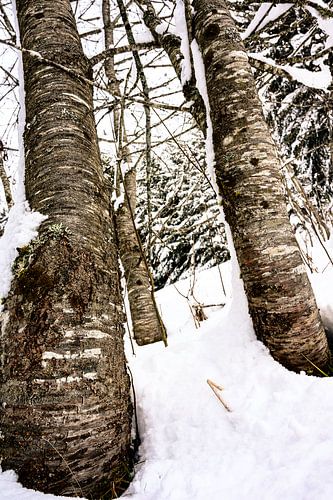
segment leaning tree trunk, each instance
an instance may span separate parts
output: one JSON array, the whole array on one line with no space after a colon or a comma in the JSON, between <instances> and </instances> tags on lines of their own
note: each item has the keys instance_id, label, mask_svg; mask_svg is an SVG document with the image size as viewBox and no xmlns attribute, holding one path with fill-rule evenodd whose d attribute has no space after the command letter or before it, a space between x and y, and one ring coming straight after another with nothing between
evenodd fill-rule
<instances>
[{"instance_id":1,"label":"leaning tree trunk","mask_svg":"<svg viewBox=\"0 0 333 500\"><path fill-rule=\"evenodd\" d=\"M280 167L273 142L265 122L246 51L224 0L194 0L194 33L203 54L211 113L216 164L215 169L227 221L230 226L249 304L249 309L257 336L266 344L274 357L285 366L296 371L314 369L309 361L321 368L327 366L329 355L327 341L310 284L307 277L287 215L286 205L279 171Z\"/></svg>"},{"instance_id":2,"label":"leaning tree trunk","mask_svg":"<svg viewBox=\"0 0 333 500\"><path fill-rule=\"evenodd\" d=\"M327 102L327 113L329 133L329 143L328 147L329 151L329 175L328 179L331 185L333 182L333 53L331 52L328 57L328 63L332 80L329 89L328 87L329 92Z\"/></svg>"},{"instance_id":3,"label":"leaning tree trunk","mask_svg":"<svg viewBox=\"0 0 333 500\"><path fill-rule=\"evenodd\" d=\"M118 179L123 185L125 193L124 201L115 214L115 220L120 258L124 269L134 338L139 345L144 345L162 340L166 341L166 331L155 300L153 283L138 233L135 226L134 217L136 206L136 171L132 164L129 148L126 145L127 137L122 115L121 103L115 103L113 120L116 140L120 149L118 155L121 162L126 162L129 168L122 179ZM115 43L113 33L114 27L110 17L110 0L103 0L102 6L105 42L106 50ZM114 57L105 58L104 66L109 89L115 96L120 96L120 87L114 67ZM118 168L117 177L121 177L121 164Z\"/></svg>"},{"instance_id":4,"label":"leaning tree trunk","mask_svg":"<svg viewBox=\"0 0 333 500\"><path fill-rule=\"evenodd\" d=\"M123 346L123 320L116 249L108 196L102 171L93 114L92 87L89 83L91 70L82 50L69 0L16 0L23 49L26 99L26 125L25 132L27 197L32 208L49 217L41 226L38 238L21 251L14 265L15 274L4 311L1 342L1 453L3 470L14 469L24 486L58 494L99 498L108 492L125 487L130 463L131 406Z\"/></svg>"}]
</instances>

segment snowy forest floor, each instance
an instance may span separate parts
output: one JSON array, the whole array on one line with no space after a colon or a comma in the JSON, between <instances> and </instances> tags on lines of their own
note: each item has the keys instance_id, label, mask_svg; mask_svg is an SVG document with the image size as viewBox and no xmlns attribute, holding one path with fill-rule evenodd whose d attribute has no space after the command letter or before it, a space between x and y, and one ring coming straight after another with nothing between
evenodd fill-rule
<instances>
[{"instance_id":1,"label":"snowy forest floor","mask_svg":"<svg viewBox=\"0 0 333 500\"><path fill-rule=\"evenodd\" d=\"M220 266L225 283L230 282L226 292L229 296L233 277L232 296L223 307L204 308L209 318L202 322L200 328L196 328L187 300L172 285L158 292L157 297L169 334L169 347L165 348L162 343L135 349L136 355L132 355L128 339L127 354L134 380L137 402L137 412L141 438L140 459L134 480L122 498L133 500L325 500L333 497L333 379L290 373L271 358L266 349L254 336L241 283L230 270L230 262ZM333 323L333 294L329 292L333 282L333 268L319 251L319 273L312 279L319 306L326 321ZM225 302L217 267L197 274L193 295L204 305ZM46 495L25 489L17 482L13 472L0 473L0 498L27 500L55 499L54 495ZM207 383L207 378L224 387L223 391L218 391L231 411L227 411ZM190 286L190 279L177 283L178 290L186 295Z\"/></svg>"}]
</instances>

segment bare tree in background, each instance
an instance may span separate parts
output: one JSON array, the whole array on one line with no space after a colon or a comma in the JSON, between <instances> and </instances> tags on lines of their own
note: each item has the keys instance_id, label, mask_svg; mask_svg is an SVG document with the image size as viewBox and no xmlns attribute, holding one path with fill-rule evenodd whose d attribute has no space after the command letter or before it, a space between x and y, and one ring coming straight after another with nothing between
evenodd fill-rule
<instances>
[{"instance_id":1,"label":"bare tree in background","mask_svg":"<svg viewBox=\"0 0 333 500\"><path fill-rule=\"evenodd\" d=\"M144 251L134 221L136 205L136 165L133 165L129 148L127 142L126 126L124 122L123 110L120 101L114 103L113 114L113 121L116 141L118 149L118 162L116 175L119 189L120 183L124 191L124 198L121 206L117 209L115 217L119 251L125 275L134 337L138 344L142 345L162 340L166 341L166 331L154 298L154 286ZM103 0L102 6L104 29L105 49L114 45L114 26L118 20L117 16L113 22L110 15L110 0ZM114 56L110 55L103 61L109 89L114 96L121 96L121 90L115 69ZM136 62L140 61L138 53L133 47L133 52L136 56ZM121 4L123 14L127 23L125 6ZM122 174L122 166L126 166L126 172ZM130 38L131 46L134 47L134 39ZM141 66L142 77L144 80L144 71ZM127 29L131 32L130 25Z\"/></svg>"}]
</instances>

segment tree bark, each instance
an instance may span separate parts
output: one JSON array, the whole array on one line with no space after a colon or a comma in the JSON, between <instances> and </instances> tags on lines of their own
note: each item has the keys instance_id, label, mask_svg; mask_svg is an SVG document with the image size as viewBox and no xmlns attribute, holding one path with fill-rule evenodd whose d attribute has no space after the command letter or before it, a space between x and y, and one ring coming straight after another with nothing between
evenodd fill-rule
<instances>
[{"instance_id":1,"label":"tree bark","mask_svg":"<svg viewBox=\"0 0 333 500\"><path fill-rule=\"evenodd\" d=\"M329 174L328 179L330 184L333 185L333 53L331 52L328 57L328 64L332 78L332 82L329 88L328 87L329 92L327 102L327 114L328 118L329 138L329 142L328 146L329 150Z\"/></svg>"},{"instance_id":2,"label":"tree bark","mask_svg":"<svg viewBox=\"0 0 333 500\"><path fill-rule=\"evenodd\" d=\"M227 222L230 226L249 304L249 309L257 336L267 345L274 358L288 368L295 370L314 370L308 359L320 368L325 368L329 360L329 352L325 334L310 284L308 280L288 218L275 147L265 122L246 51L224 0L194 0L194 33L202 52L206 73L207 86L210 105L216 165L215 170Z\"/></svg>"},{"instance_id":3,"label":"tree bark","mask_svg":"<svg viewBox=\"0 0 333 500\"><path fill-rule=\"evenodd\" d=\"M132 164L130 152L126 145L127 139L126 131L122 116L121 104L116 104L113 111L114 115L113 119L115 134L119 147L118 155L120 162L126 162L129 168L122 179L118 180L123 183L125 194L124 201L115 214L115 220L120 257L124 270L127 288L129 305L131 314L133 334L136 341L140 346L163 340L166 342L166 331L154 298L154 287L142 246L134 221L134 217L136 206L136 171ZM105 43L106 49L114 45L113 34L113 27L110 17L110 5L109 0L102 0ZM109 88L114 95L120 95L120 87L115 70L113 56L105 59L104 66ZM118 169L117 178L121 178L121 165Z\"/></svg>"},{"instance_id":4,"label":"tree bark","mask_svg":"<svg viewBox=\"0 0 333 500\"><path fill-rule=\"evenodd\" d=\"M1 450L3 470L14 469L24 486L56 494L98 498L111 491L123 491L131 465L130 442L132 408L123 347L123 322L116 248L111 209L100 159L93 113L92 88L87 81L91 76L91 68L82 50L69 0L16 0L22 47L38 52L45 58L70 68L70 72L64 71L26 52L24 56L24 69L26 100L25 154L26 158L26 186L27 198L32 208L48 216L41 226L38 238L22 249L14 265L14 280L3 312L1 344Z\"/></svg>"}]
</instances>

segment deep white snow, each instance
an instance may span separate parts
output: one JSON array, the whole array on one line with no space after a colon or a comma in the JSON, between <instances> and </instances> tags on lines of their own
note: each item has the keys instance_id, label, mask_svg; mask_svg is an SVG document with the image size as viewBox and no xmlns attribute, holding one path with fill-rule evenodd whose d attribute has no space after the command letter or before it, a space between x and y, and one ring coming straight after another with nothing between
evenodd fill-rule
<instances>
[{"instance_id":1,"label":"deep white snow","mask_svg":"<svg viewBox=\"0 0 333 500\"><path fill-rule=\"evenodd\" d=\"M314 500L330 498L333 493L333 482L331 457L333 442L331 415L333 410L333 393L332 380L291 373L271 359L266 349L254 337L250 320L246 312L246 303L240 280L234 279L233 300L222 310L211 310L209 319L203 323L199 331L195 329L187 304L172 286L161 292L159 297L169 330L173 332L170 336L168 350L156 345L141 350L131 363L136 383L140 424L143 434L142 463L129 491L131 499L172 500L233 500L266 498L264 500ZM214 303L222 296L216 269L201 273L195 293L196 297L204 303ZM232 411L228 413L206 383L207 378L224 387L221 395ZM333 281L332 265L321 278L322 289ZM228 275L227 265L223 265L223 274ZM182 292L186 290L187 283L182 284Z\"/></svg>"},{"instance_id":2,"label":"deep white snow","mask_svg":"<svg viewBox=\"0 0 333 500\"><path fill-rule=\"evenodd\" d=\"M331 498L333 491L332 456L333 444L333 383L331 378L319 378L289 372L271 358L263 345L255 339L247 310L242 284L235 274L231 299L230 267L228 263L220 267L229 298L225 307L213 307L204 309L209 318L196 329L188 302L180 293L187 296L190 285L189 279L170 286L158 292L158 300L169 335L169 347L165 348L161 343L136 349L136 357L128 351L128 359L134 378L141 440L140 460L134 480L124 498L134 500L254 500L261 498L268 500L325 500ZM197 274L194 289L194 297L204 305L225 303L217 267ZM22 488L16 481L13 472L0 473L0 499L34 500L55 498ZM328 317L333 321L332 296L329 292L333 277L333 265L326 266L328 259L321 253L321 272L316 281L316 293L322 292L327 304L326 311ZM225 389L219 393L232 411L227 411L207 384L208 378Z\"/></svg>"}]
</instances>

